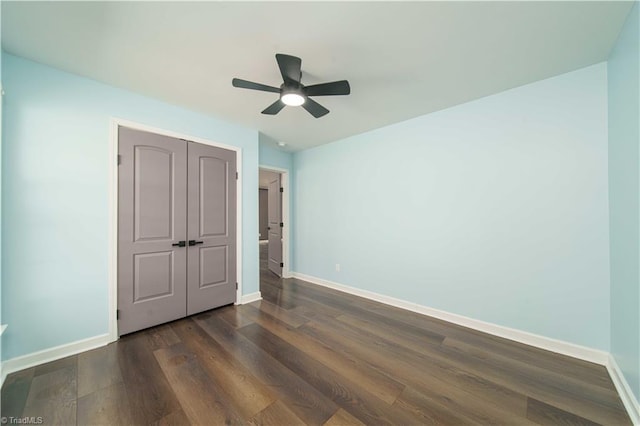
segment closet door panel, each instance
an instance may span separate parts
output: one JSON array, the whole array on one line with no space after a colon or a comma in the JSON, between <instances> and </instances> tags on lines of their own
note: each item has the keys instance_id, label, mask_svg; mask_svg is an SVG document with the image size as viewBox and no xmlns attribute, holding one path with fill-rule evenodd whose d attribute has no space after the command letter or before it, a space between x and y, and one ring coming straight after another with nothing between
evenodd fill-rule
<instances>
[{"instance_id":1,"label":"closet door panel","mask_svg":"<svg viewBox=\"0 0 640 426\"><path fill-rule=\"evenodd\" d=\"M188 242L187 289L187 314L189 315L232 303L236 300L236 171L235 152L220 148L189 142L188 148Z\"/></svg>"},{"instance_id":2,"label":"closet door panel","mask_svg":"<svg viewBox=\"0 0 640 426\"><path fill-rule=\"evenodd\" d=\"M180 318L186 316L186 281L187 247L178 245L187 238L187 147L184 141L156 134L120 127L119 135L118 206L118 330L121 335Z\"/></svg>"}]
</instances>

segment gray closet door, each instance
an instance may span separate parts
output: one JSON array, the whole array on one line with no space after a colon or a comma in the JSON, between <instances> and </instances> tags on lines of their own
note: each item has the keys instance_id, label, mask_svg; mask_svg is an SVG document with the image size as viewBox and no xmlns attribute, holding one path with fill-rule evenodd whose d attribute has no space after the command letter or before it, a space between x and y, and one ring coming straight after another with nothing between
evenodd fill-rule
<instances>
[{"instance_id":1,"label":"gray closet door","mask_svg":"<svg viewBox=\"0 0 640 426\"><path fill-rule=\"evenodd\" d=\"M269 225L268 230L268 268L273 272L280 277L282 276L282 229L281 225L282 221L282 199L280 189L280 175L278 174L276 178L271 181L268 186L268 221Z\"/></svg>"},{"instance_id":2,"label":"gray closet door","mask_svg":"<svg viewBox=\"0 0 640 426\"><path fill-rule=\"evenodd\" d=\"M259 240L268 240L268 190L265 188L259 188Z\"/></svg>"},{"instance_id":3,"label":"gray closet door","mask_svg":"<svg viewBox=\"0 0 640 426\"><path fill-rule=\"evenodd\" d=\"M236 161L235 152L215 147L188 142L188 247L187 292L188 296L187 311L188 315L235 302L236 288Z\"/></svg>"},{"instance_id":4,"label":"gray closet door","mask_svg":"<svg viewBox=\"0 0 640 426\"><path fill-rule=\"evenodd\" d=\"M186 275L187 247L175 246L187 238L187 147L184 141L168 137L121 127L119 131L119 174L118 185L119 197L118 220L118 307L119 311L118 330L120 335L184 317L186 313Z\"/></svg>"}]
</instances>

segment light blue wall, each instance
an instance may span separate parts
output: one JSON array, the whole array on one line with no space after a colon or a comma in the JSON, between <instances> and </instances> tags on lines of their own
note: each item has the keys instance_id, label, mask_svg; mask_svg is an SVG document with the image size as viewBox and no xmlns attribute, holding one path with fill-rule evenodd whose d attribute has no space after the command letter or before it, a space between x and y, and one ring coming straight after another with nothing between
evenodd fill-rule
<instances>
[{"instance_id":1,"label":"light blue wall","mask_svg":"<svg viewBox=\"0 0 640 426\"><path fill-rule=\"evenodd\" d=\"M3 356L7 359L107 332L108 176L108 144L110 117L116 117L168 130L242 147L243 174L243 290L245 294L258 291L258 250L254 237L257 233L258 132L226 123L216 119L6 54L3 58L3 77L5 87L3 165L3 214L2 218L3 244L3 322L8 324Z\"/></svg>"},{"instance_id":2,"label":"light blue wall","mask_svg":"<svg viewBox=\"0 0 640 426\"><path fill-rule=\"evenodd\" d=\"M600 64L295 154L294 235L294 259L295 271L466 316L602 350L609 350L609 285L607 159L607 104L606 63ZM341 263L341 273L335 270L335 263Z\"/></svg>"},{"instance_id":3,"label":"light blue wall","mask_svg":"<svg viewBox=\"0 0 640 426\"><path fill-rule=\"evenodd\" d=\"M266 166L275 167L291 171L293 166L293 155L290 153L271 146L274 142L272 139L261 133L259 135L259 164L262 166Z\"/></svg>"},{"instance_id":4,"label":"light blue wall","mask_svg":"<svg viewBox=\"0 0 640 426\"><path fill-rule=\"evenodd\" d=\"M608 63L609 113L609 167L611 262L611 351L637 398L640 399L640 28L640 9L637 2L630 13L611 54Z\"/></svg>"}]
</instances>

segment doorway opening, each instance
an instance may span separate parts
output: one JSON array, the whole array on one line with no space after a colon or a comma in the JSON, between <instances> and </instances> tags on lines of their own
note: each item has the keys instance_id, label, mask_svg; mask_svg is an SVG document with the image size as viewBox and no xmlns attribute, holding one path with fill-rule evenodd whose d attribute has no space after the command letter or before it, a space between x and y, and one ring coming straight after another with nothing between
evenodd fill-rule
<instances>
[{"instance_id":1,"label":"doorway opening","mask_svg":"<svg viewBox=\"0 0 640 426\"><path fill-rule=\"evenodd\" d=\"M264 166L260 166L259 173L259 232L258 239L260 259L260 275L261 291L262 293L264 280L272 283L282 278L290 278L290 270L289 232L290 228L289 207L289 174L287 170Z\"/></svg>"}]
</instances>

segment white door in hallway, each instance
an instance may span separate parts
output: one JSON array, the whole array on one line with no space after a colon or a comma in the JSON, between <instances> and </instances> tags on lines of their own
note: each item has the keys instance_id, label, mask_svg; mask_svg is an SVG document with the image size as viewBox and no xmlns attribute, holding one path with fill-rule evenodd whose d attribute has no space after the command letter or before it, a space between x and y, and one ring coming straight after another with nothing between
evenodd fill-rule
<instances>
[{"instance_id":1,"label":"white door in hallway","mask_svg":"<svg viewBox=\"0 0 640 426\"><path fill-rule=\"evenodd\" d=\"M282 276L283 261L282 234L283 229L282 214L282 197L281 178L279 173L269 182L268 189L268 268L273 272L280 277Z\"/></svg>"}]
</instances>

